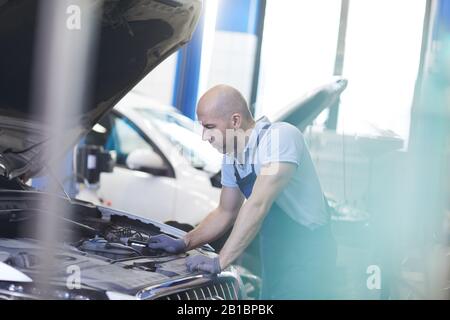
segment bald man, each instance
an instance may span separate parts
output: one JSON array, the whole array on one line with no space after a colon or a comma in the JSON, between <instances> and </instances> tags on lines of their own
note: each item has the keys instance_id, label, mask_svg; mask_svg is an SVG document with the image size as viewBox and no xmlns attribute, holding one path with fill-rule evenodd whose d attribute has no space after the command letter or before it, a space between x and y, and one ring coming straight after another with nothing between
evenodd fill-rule
<instances>
[{"instance_id":1,"label":"bald man","mask_svg":"<svg viewBox=\"0 0 450 320\"><path fill-rule=\"evenodd\" d=\"M193 230L182 239L174 239L164 235L152 237L149 242L149 247L162 249L174 253L183 252L216 240L232 227L232 231L218 256L210 257L197 255L187 259L188 270L217 274L234 262L245 250L259 232L263 287L261 294L261 299L320 299L329 298L332 276L336 255L335 243L330 228L326 202L313 163L301 132L295 127L287 123L271 123L265 116L255 122L243 97L235 88L222 84L211 89L202 96L197 106L197 116L203 127L203 139L207 141L224 155L222 169L222 187L219 205Z\"/></svg>"}]
</instances>

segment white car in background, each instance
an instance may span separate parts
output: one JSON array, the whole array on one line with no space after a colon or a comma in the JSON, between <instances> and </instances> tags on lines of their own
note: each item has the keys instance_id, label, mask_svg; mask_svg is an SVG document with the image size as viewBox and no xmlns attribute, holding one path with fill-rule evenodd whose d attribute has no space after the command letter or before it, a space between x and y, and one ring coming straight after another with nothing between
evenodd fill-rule
<instances>
[{"instance_id":1,"label":"white car in background","mask_svg":"<svg viewBox=\"0 0 450 320\"><path fill-rule=\"evenodd\" d=\"M102 146L111 153L117 161L112 173L101 172L99 186L95 198L88 196L93 193L80 192L76 198L84 200L94 201L113 208L130 212L145 217L150 217L159 221L174 221L195 226L213 209L217 206L220 192L220 170L222 155L202 139L194 121L181 114L176 108L161 104L132 91L108 114L101 119L84 139L84 143Z\"/></svg>"}]
</instances>

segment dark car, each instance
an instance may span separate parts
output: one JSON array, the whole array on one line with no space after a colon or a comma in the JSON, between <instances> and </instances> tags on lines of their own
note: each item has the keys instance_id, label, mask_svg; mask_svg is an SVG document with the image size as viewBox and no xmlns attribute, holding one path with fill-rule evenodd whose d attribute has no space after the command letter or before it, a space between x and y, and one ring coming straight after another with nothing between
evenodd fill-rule
<instances>
[{"instance_id":1,"label":"dark car","mask_svg":"<svg viewBox=\"0 0 450 320\"><path fill-rule=\"evenodd\" d=\"M33 86L33 71L42 67L36 63L36 48L45 48L46 44L38 43L37 16L47 13L42 8L43 0L0 1L0 299L245 299L240 278L233 267L213 276L199 273L191 273L186 270L185 259L193 255L215 255L211 247L207 246L181 254L171 254L147 248L148 237L163 233L179 239L185 233L170 226L122 212L72 199L59 193L37 192L24 182L45 171L49 160L44 151L53 138L51 127L37 110L32 97L41 96ZM200 0L108 0L103 2L91 0L92 6L100 6L101 11L93 61L88 61L93 70L90 80L90 94L80 110L68 110L67 115L68 123L58 152L62 155L68 150L137 83L162 61L190 40L200 14L201 4ZM50 229L51 225L42 226L42 221L56 224L59 229ZM47 237L53 236L58 242L46 242ZM42 210L50 205L58 210ZM83 68L83 59L75 68ZM39 234L47 226L48 234ZM70 74L64 80L70 81ZM63 107L57 104L53 108Z\"/></svg>"}]
</instances>

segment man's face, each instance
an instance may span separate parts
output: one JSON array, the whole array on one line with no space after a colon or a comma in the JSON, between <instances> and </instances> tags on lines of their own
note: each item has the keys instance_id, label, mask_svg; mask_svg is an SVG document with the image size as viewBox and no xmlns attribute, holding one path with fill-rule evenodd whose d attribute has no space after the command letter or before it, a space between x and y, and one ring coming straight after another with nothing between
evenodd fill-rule
<instances>
[{"instance_id":1,"label":"man's face","mask_svg":"<svg viewBox=\"0 0 450 320\"><path fill-rule=\"evenodd\" d=\"M233 126L231 117L227 119L223 117L217 117L208 113L198 112L197 115L199 121L203 128L202 135L202 139L209 142L213 147L223 154L233 152Z\"/></svg>"}]
</instances>

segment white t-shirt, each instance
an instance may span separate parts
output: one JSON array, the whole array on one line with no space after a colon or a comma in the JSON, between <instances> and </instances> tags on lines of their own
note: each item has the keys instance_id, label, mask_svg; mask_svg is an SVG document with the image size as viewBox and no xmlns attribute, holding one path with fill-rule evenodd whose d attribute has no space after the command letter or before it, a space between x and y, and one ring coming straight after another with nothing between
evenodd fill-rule
<instances>
[{"instance_id":1,"label":"white t-shirt","mask_svg":"<svg viewBox=\"0 0 450 320\"><path fill-rule=\"evenodd\" d=\"M322 189L313 163L302 133L299 129L287 123L281 122L272 123L260 139L258 150L256 147L257 137L265 125L271 123L266 117L262 117L256 123L244 151L248 155L239 158L245 159L242 164L232 155L223 155L221 184L226 187L237 187L233 164L236 160L236 167L241 179L251 173L252 169L251 163L254 163L255 172L259 176L261 165L270 163L285 162L297 164L296 172L287 185L280 193L275 201L281 209L297 222L311 229L315 228L324 224L328 221Z\"/></svg>"}]
</instances>

